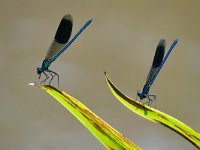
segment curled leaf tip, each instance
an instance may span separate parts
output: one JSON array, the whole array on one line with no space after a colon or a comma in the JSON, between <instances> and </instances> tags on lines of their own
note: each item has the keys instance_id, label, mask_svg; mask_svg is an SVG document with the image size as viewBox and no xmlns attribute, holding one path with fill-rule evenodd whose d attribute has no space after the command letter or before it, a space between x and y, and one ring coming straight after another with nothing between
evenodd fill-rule
<instances>
[{"instance_id":1,"label":"curled leaf tip","mask_svg":"<svg viewBox=\"0 0 200 150\"><path fill-rule=\"evenodd\" d=\"M41 83L34 82L32 83L26 84L32 86L37 86L37 87L41 86L45 86L45 85Z\"/></svg>"},{"instance_id":2,"label":"curled leaf tip","mask_svg":"<svg viewBox=\"0 0 200 150\"><path fill-rule=\"evenodd\" d=\"M34 83L30 83L26 85L35 86L35 84Z\"/></svg>"}]
</instances>

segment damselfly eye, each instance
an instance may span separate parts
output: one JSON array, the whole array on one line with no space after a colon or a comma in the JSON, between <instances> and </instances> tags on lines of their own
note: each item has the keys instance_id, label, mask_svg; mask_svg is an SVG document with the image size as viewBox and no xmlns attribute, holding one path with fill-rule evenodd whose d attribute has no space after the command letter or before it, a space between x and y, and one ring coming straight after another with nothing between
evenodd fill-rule
<instances>
[{"instance_id":1,"label":"damselfly eye","mask_svg":"<svg viewBox=\"0 0 200 150\"><path fill-rule=\"evenodd\" d=\"M43 72L41 68L38 67L37 70L37 74L39 74L39 75Z\"/></svg>"}]
</instances>

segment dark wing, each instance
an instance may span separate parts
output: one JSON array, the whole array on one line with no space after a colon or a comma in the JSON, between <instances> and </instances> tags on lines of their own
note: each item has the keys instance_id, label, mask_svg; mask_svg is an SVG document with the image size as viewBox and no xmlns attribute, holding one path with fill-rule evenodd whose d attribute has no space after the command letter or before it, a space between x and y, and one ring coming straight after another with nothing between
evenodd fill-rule
<instances>
[{"instance_id":1,"label":"dark wing","mask_svg":"<svg viewBox=\"0 0 200 150\"><path fill-rule=\"evenodd\" d=\"M161 65L161 63L162 63L165 51L165 47L166 43L165 39L161 39L158 44L156 50L152 65L150 69L149 73L147 77L146 84L149 85L151 81L154 77L154 76L158 70Z\"/></svg>"},{"instance_id":2,"label":"dark wing","mask_svg":"<svg viewBox=\"0 0 200 150\"><path fill-rule=\"evenodd\" d=\"M69 14L66 15L62 18L57 30L54 38L47 52L45 59L50 59L60 51L68 41L70 38L72 30L73 22L72 16Z\"/></svg>"}]
</instances>

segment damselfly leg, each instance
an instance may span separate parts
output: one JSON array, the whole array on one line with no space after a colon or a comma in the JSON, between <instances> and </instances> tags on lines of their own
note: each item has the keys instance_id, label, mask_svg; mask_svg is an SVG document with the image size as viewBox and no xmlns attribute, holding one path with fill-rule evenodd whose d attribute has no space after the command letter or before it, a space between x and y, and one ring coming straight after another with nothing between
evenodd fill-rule
<instances>
[{"instance_id":1,"label":"damselfly leg","mask_svg":"<svg viewBox=\"0 0 200 150\"><path fill-rule=\"evenodd\" d=\"M59 75L55 72L51 70L48 69L47 72L49 72L50 75L51 73L52 78L50 79L49 84L50 85L54 77L57 76L58 84L58 89L59 87ZM52 76L52 74L53 74L53 75Z\"/></svg>"},{"instance_id":2,"label":"damselfly leg","mask_svg":"<svg viewBox=\"0 0 200 150\"><path fill-rule=\"evenodd\" d=\"M49 77L45 72L44 70L43 74L44 74L46 78L40 82L43 84L47 81Z\"/></svg>"},{"instance_id":3,"label":"damselfly leg","mask_svg":"<svg viewBox=\"0 0 200 150\"><path fill-rule=\"evenodd\" d=\"M156 95L148 94L147 95L148 102L147 102L149 107L150 106L151 106L153 102L157 100L157 96Z\"/></svg>"}]
</instances>

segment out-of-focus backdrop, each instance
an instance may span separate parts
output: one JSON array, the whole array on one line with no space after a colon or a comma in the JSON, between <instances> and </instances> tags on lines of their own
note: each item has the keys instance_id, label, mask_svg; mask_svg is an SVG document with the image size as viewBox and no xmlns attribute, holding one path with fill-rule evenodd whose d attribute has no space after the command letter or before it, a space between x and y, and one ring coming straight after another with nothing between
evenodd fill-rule
<instances>
[{"instance_id":1,"label":"out-of-focus backdrop","mask_svg":"<svg viewBox=\"0 0 200 150\"><path fill-rule=\"evenodd\" d=\"M44 1L34 0L12 0L6 1L0 0L0 68L1 72L0 83L0 150L42 150L46 149L51 150L75 150L79 149L86 150L92 149L103 150L104 148L82 124L49 95L37 87L33 87L26 85L37 79L36 68L40 65L51 42L61 18L64 14L69 13L73 16L74 25L72 34L73 36L87 20L92 17L93 22L80 36L70 48L51 65L50 69L59 73L61 88L82 102L100 117L124 135L133 141L143 149L154 150L181 150L196 149L189 142L167 128L148 121L132 113L113 96L106 85L103 72L105 71L120 90L130 97L135 98L137 89L142 88L152 62L156 46L160 38L167 38L167 49L175 38L179 37L179 42L171 54L151 89L151 93L158 94L157 108L181 120L196 130L200 132L200 101L199 97L200 75L199 59L200 55L199 45L200 41L200 15L200 0L183 1L179 0L158 1L160 0L144 1L126 0L122 1L112 0L108 1L104 0L95 1L87 0Z\"/></svg>"}]
</instances>

